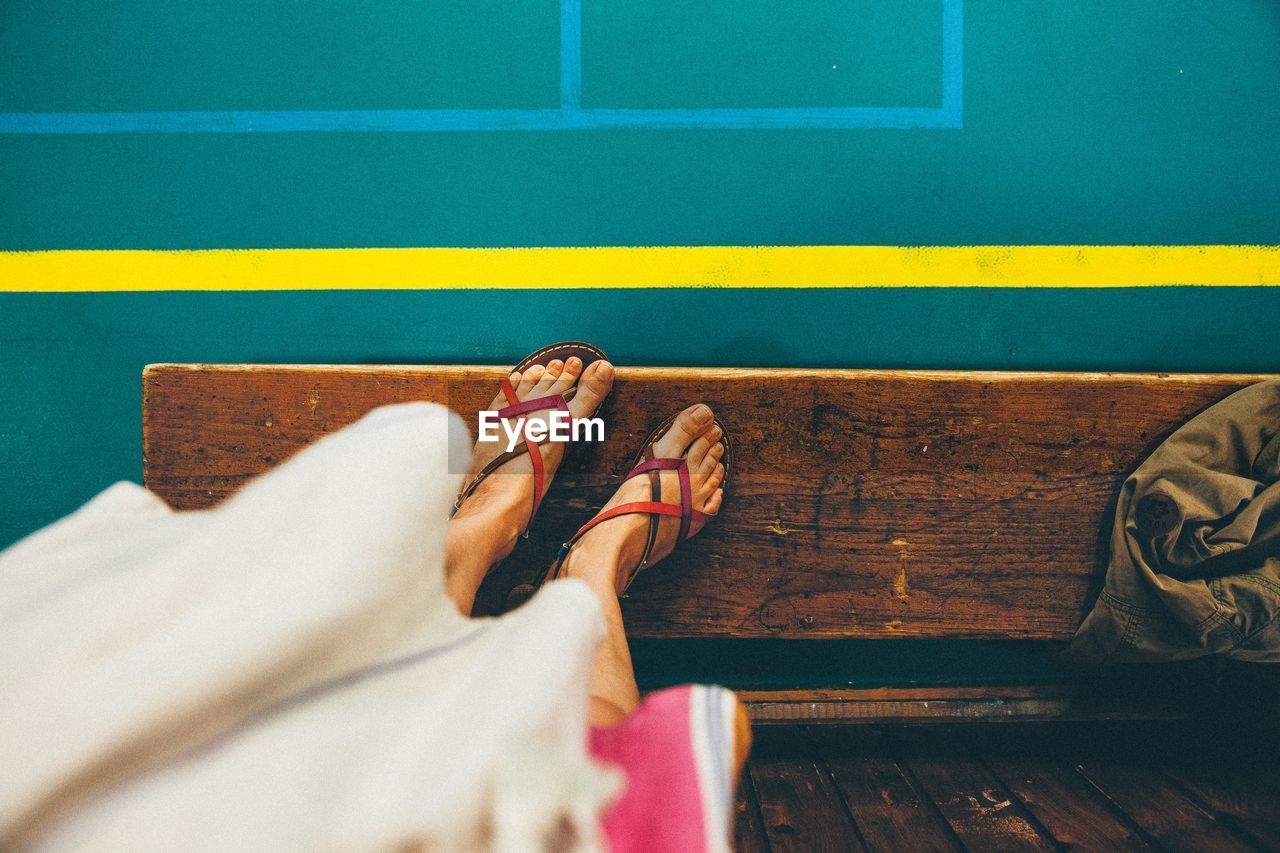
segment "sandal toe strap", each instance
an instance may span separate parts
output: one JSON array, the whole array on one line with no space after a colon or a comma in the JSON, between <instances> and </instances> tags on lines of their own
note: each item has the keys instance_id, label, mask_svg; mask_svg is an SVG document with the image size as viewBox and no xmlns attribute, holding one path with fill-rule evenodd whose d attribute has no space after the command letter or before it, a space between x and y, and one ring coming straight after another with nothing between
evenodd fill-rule
<instances>
[{"instance_id":1,"label":"sandal toe strap","mask_svg":"<svg viewBox=\"0 0 1280 853\"><path fill-rule=\"evenodd\" d=\"M491 460L460 493L454 505L455 511L483 480L507 462L523 454L529 454L534 471L534 500L529 519L530 524L539 507L545 491L545 466L537 442L526 435L524 448L503 453ZM565 395L555 395L520 401L508 377L502 377L501 390L509 405L497 411L499 419L508 419L522 416L531 412L546 410L558 410L570 413Z\"/></svg>"},{"instance_id":2,"label":"sandal toe strap","mask_svg":"<svg viewBox=\"0 0 1280 853\"><path fill-rule=\"evenodd\" d=\"M659 458L646 460L632 469L625 479L650 472L669 470L676 471L680 479L681 501L678 505L657 500L629 502L604 510L590 520L562 545L550 576L557 577L561 563L570 550L582 536L601 523L622 516L636 514L647 514L656 522L658 516L680 518L680 529L674 546L677 546L688 538L693 523L706 524L712 516L693 509L691 481L686 459ZM629 573L626 586L630 586L635 577L647 564L652 541L650 536L650 542L638 566Z\"/></svg>"},{"instance_id":3,"label":"sandal toe strap","mask_svg":"<svg viewBox=\"0 0 1280 853\"><path fill-rule=\"evenodd\" d=\"M643 461L639 464L627 475L627 479L649 471L674 470L678 474L680 489L680 506L689 511L681 513L681 524L677 540L677 545L688 538L693 513L691 480L686 459L656 458Z\"/></svg>"}]
</instances>

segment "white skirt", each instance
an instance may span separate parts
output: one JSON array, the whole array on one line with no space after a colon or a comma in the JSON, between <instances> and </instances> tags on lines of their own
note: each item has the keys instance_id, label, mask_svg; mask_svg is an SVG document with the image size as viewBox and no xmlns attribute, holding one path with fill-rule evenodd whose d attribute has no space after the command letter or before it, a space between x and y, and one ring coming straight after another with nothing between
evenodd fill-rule
<instances>
[{"instance_id":1,"label":"white skirt","mask_svg":"<svg viewBox=\"0 0 1280 853\"><path fill-rule=\"evenodd\" d=\"M566 849L596 849L600 809L620 787L617 775L593 763L587 754L588 677L603 625L593 594L577 581L551 583L523 607L498 619L472 620L459 616L445 591L442 569L448 510L460 484L447 459L467 459L470 440L460 420L437 405L409 404L383 408L315 444L211 511L174 513L160 499L132 483L117 483L73 514L0 553L0 848L67 850L529 850L534 839Z\"/></svg>"}]
</instances>

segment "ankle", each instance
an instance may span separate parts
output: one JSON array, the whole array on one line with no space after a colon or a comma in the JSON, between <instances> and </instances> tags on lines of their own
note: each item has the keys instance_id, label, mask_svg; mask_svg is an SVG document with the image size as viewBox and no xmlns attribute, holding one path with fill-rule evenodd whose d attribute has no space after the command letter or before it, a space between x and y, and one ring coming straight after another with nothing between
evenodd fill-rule
<instances>
[{"instance_id":1,"label":"ankle","mask_svg":"<svg viewBox=\"0 0 1280 853\"><path fill-rule=\"evenodd\" d=\"M604 546L592 543L579 543L572 548L566 558L560 572L560 577L573 577L582 580L593 588L612 590L616 596L622 556L618 548L611 546Z\"/></svg>"}]
</instances>

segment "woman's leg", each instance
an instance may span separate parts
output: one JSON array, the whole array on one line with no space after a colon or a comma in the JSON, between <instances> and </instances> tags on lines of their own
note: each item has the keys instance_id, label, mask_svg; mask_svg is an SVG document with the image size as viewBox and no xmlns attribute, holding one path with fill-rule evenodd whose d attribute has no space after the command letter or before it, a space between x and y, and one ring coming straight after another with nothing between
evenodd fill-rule
<instances>
[{"instance_id":1,"label":"woman's leg","mask_svg":"<svg viewBox=\"0 0 1280 853\"><path fill-rule=\"evenodd\" d=\"M589 720L593 726L609 726L626 718L638 705L639 697L618 597L641 558L648 535L649 516L627 514L602 523L583 536L570 551L560 574L584 581L598 597L605 621L606 635L596 656L592 675ZM678 458L687 452L694 508L713 516L721 505L724 468L719 462L724 452L719 428L713 425L712 411L701 403L682 412L668 432L654 446L656 457ZM649 480L644 476L626 481L605 507L651 499ZM679 519L662 517L650 564L670 553L678 536ZM662 474L662 501L678 504L680 494L678 475L665 470ZM700 528L695 522L691 534Z\"/></svg>"},{"instance_id":2,"label":"woman's leg","mask_svg":"<svg viewBox=\"0 0 1280 853\"><path fill-rule=\"evenodd\" d=\"M617 556L604 553L598 555L584 551L576 555L566 571L568 575L583 580L597 596L604 616L605 636L596 654L591 677L589 721L592 726L606 726L622 721L639 705L639 696L616 587L616 578L620 568Z\"/></svg>"},{"instance_id":3,"label":"woman's leg","mask_svg":"<svg viewBox=\"0 0 1280 853\"><path fill-rule=\"evenodd\" d=\"M447 589L461 613L470 615L478 588L491 568L510 554L529 519L533 506L533 465L527 454L507 462L486 478L464 502L451 521L446 545L445 576ZM592 362L584 371L582 361L575 357L566 362L552 361L545 367L533 366L522 374L513 373L510 378L520 401L565 393L576 384L578 391L568 405L573 418L587 417L593 413L610 390L613 379L613 367L606 361ZM506 448L504 442L477 442L473 450L472 468L468 475L468 481ZM564 443L544 441L540 447L548 485L564 454ZM490 406L493 411L505 407L508 402L499 394ZM527 417L547 419L546 411L532 413Z\"/></svg>"}]
</instances>

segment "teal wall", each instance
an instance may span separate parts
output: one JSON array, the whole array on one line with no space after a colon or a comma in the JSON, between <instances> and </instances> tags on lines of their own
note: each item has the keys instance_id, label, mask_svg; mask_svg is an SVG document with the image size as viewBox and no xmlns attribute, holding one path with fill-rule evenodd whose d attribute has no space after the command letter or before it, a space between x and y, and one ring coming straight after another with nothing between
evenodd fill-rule
<instances>
[{"instance_id":1,"label":"teal wall","mask_svg":"<svg viewBox=\"0 0 1280 853\"><path fill-rule=\"evenodd\" d=\"M140 375L147 362L513 362L548 339L576 336L600 343L620 365L687 365L1115 369L1182 371L1274 371L1280 368L1280 335L1276 334L1280 293L1268 288L1131 288L1105 292L1074 290L871 289L806 291L681 289L668 291L229 293L0 295L0 457L6 461L6 475L0 482L0 542L6 542L70 510L113 480L140 477Z\"/></svg>"},{"instance_id":2,"label":"teal wall","mask_svg":"<svg viewBox=\"0 0 1280 853\"><path fill-rule=\"evenodd\" d=\"M1280 243L1280 6L1270 0L1075 2L972 0L964 4L964 127L945 129L547 131L543 132L0 135L0 249L721 244ZM549 337L582 336L601 342L621 363L1272 371L1280 367L1280 289L1165 289L1108 291L1007 290L689 291L0 295L0 546L65 512L114 479L139 477L139 371L149 361L510 361ZM193 4L10 0L0 5L0 112L125 110L354 109L405 107L544 107L557 103L556 3L436 2ZM584 103L617 106L937 106L941 95L937 2L738 3L691 0L642 4L585 0L583 43Z\"/></svg>"},{"instance_id":3,"label":"teal wall","mask_svg":"<svg viewBox=\"0 0 1280 853\"><path fill-rule=\"evenodd\" d=\"M0 136L0 248L118 248L764 244L1280 243L1280 5L1271 0L1126 0L1122 2L970 0L965 4L963 129L752 130L634 130L504 133L307 133L216 135ZM6 0L0 8L0 111L98 109L233 109L544 105L555 100L555 3L397 2L162 3L156 0L93 4L64 0ZM652 3L672 11L674 35L661 32L635 49L650 59L624 67L593 61L592 0L585 0L584 99L603 84L663 105L677 97L660 84L681 84L684 105L779 103L788 92L818 90L817 71L851 80L821 89L839 104L875 103L871 83L915 105L935 105L939 51L915 48L911 35L929 24L910 1L900 37L890 40L897 2L738 0L745 8L830 9L830 27L870 15L888 19L855 28L869 42L818 43L808 64L772 53L771 29L750 15L733 34L742 43L734 58L712 50L700 87L689 85L703 57L686 31L704 16L723 25L726 0ZM786 85L759 91L761 69L776 71ZM614 31L601 36L623 53L627 42ZM803 40L783 32L786 47Z\"/></svg>"}]
</instances>

